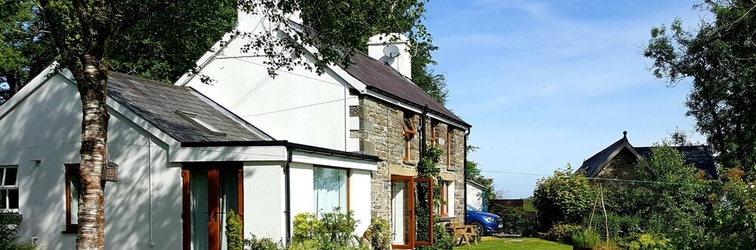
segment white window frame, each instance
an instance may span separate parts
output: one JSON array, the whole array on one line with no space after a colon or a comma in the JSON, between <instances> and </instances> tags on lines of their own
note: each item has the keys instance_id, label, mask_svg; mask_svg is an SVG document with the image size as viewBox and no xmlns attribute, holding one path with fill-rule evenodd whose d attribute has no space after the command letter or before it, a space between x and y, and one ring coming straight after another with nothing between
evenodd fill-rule
<instances>
[{"instance_id":1,"label":"white window frame","mask_svg":"<svg viewBox=\"0 0 756 250\"><path fill-rule=\"evenodd\" d=\"M10 208L10 201L9 197L7 190L14 190L18 191L19 189L18 185L19 181L19 169L17 165L2 165L0 168L0 190L7 192L0 192L0 196L1 195L5 194L4 200L5 204L0 204L1 208L0 207L0 212L5 213L18 213L21 205L20 203L20 197L17 197L19 200L17 201L19 208ZM8 169L16 169L15 183L12 185L7 185L5 184L7 176Z\"/></svg>"}]
</instances>

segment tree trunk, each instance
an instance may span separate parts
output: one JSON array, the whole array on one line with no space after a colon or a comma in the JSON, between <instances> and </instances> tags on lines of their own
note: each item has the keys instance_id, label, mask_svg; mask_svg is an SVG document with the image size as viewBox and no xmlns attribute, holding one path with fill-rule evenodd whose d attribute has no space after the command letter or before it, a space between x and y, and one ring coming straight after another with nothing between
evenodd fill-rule
<instances>
[{"instance_id":1,"label":"tree trunk","mask_svg":"<svg viewBox=\"0 0 756 250\"><path fill-rule=\"evenodd\" d=\"M80 176L82 191L79 198L77 249L104 249L105 222L104 209L104 183L101 179L101 173L108 161L106 151L107 133L109 116L106 104L106 90L108 70L104 58L97 58L85 54L82 59L84 70L75 75L82 103L82 132Z\"/></svg>"}]
</instances>

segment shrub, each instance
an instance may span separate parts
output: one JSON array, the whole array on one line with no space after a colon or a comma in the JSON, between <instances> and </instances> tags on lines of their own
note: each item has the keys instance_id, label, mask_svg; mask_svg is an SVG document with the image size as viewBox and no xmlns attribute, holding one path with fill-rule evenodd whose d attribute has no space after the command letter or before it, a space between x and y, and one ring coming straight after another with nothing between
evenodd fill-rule
<instances>
[{"instance_id":1,"label":"shrub","mask_svg":"<svg viewBox=\"0 0 756 250\"><path fill-rule=\"evenodd\" d=\"M504 226L503 231L509 233L522 233L527 230L528 222L525 217L525 213L519 208L496 206L492 206L490 212L499 215L501 218Z\"/></svg>"},{"instance_id":2,"label":"shrub","mask_svg":"<svg viewBox=\"0 0 756 250\"><path fill-rule=\"evenodd\" d=\"M601 240L599 234L595 230L591 229L585 229L587 230L578 231L573 234L572 239L572 244L577 247L592 248L599 245Z\"/></svg>"},{"instance_id":3,"label":"shrub","mask_svg":"<svg viewBox=\"0 0 756 250\"><path fill-rule=\"evenodd\" d=\"M629 249L634 250L665 250L670 249L668 250L674 249L671 244L671 240L660 235L644 234L639 234L636 239L630 242Z\"/></svg>"},{"instance_id":4,"label":"shrub","mask_svg":"<svg viewBox=\"0 0 756 250\"><path fill-rule=\"evenodd\" d=\"M233 210L229 210L226 216L226 230L225 232L227 240L227 245L229 250L243 250L243 246L244 242L242 236L243 232L242 231L242 221L239 215L236 214Z\"/></svg>"},{"instance_id":5,"label":"shrub","mask_svg":"<svg viewBox=\"0 0 756 250\"><path fill-rule=\"evenodd\" d=\"M274 242L271 238L262 238L258 239L254 234L250 239L246 239L243 241L245 250L274 250L283 249L282 244ZM231 245L229 243L229 250L231 249Z\"/></svg>"},{"instance_id":6,"label":"shrub","mask_svg":"<svg viewBox=\"0 0 756 250\"><path fill-rule=\"evenodd\" d=\"M294 226L292 242L290 248L299 249L337 250L346 249L369 249L362 245L358 237L353 235L357 222L352 216L352 212L340 213L337 208L336 212L323 213L320 219L313 214L307 213L297 214L294 219Z\"/></svg>"},{"instance_id":7,"label":"shrub","mask_svg":"<svg viewBox=\"0 0 756 250\"><path fill-rule=\"evenodd\" d=\"M539 179L535 190L533 204L538 212L538 220L541 227L540 230L546 230L556 223L581 223L585 216L589 215L592 208L595 197L595 189L589 183L582 171L574 172L569 165L566 169L555 171L553 176L543 179Z\"/></svg>"},{"instance_id":8,"label":"shrub","mask_svg":"<svg viewBox=\"0 0 756 250\"><path fill-rule=\"evenodd\" d=\"M386 219L378 217L373 217L371 225L368 228L366 233L370 247L374 250L391 250L391 242L393 234L389 223Z\"/></svg>"},{"instance_id":9,"label":"shrub","mask_svg":"<svg viewBox=\"0 0 756 250\"><path fill-rule=\"evenodd\" d=\"M0 250L34 250L35 246L31 244L27 243L18 243L13 241L17 238L17 233L18 227L21 222L21 216L17 214L13 213L0 213Z\"/></svg>"},{"instance_id":10,"label":"shrub","mask_svg":"<svg viewBox=\"0 0 756 250\"><path fill-rule=\"evenodd\" d=\"M453 241L452 237L448 232L443 224L438 222L434 223L433 244L429 246L416 246L416 250L451 250L453 247Z\"/></svg>"},{"instance_id":11,"label":"shrub","mask_svg":"<svg viewBox=\"0 0 756 250\"><path fill-rule=\"evenodd\" d=\"M583 226L572 224L556 224L547 232L546 238L549 240L566 243L570 243L571 240L574 233L583 230Z\"/></svg>"}]
</instances>

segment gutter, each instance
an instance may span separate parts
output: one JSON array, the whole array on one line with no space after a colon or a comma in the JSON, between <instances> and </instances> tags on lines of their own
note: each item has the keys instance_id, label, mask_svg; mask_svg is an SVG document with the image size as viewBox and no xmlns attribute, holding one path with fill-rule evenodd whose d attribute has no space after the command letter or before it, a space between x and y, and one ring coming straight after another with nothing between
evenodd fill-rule
<instances>
[{"instance_id":1,"label":"gutter","mask_svg":"<svg viewBox=\"0 0 756 250\"><path fill-rule=\"evenodd\" d=\"M284 167L283 172L284 170L285 186L284 188L285 192L285 206L284 210L285 218L285 228L286 236L285 234L286 242L287 246L291 244L291 199L290 190L291 192L290 183L290 166L292 162L293 151L293 147L287 145L287 160Z\"/></svg>"},{"instance_id":2,"label":"gutter","mask_svg":"<svg viewBox=\"0 0 756 250\"><path fill-rule=\"evenodd\" d=\"M467 171L466 167L467 159L467 149L468 145L467 142L471 131L471 127L468 127L464 140L464 152L463 156L464 160L463 165L463 177L464 181L463 183L463 187L462 187L464 191L463 193L464 207L463 205L464 211L464 216L463 221L467 216L467 198L468 194L467 189Z\"/></svg>"}]
</instances>

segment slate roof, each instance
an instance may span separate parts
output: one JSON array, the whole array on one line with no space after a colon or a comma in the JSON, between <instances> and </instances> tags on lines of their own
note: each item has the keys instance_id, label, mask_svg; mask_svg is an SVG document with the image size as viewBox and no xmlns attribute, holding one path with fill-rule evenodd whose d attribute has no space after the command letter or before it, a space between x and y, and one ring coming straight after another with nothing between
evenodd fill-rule
<instances>
[{"instance_id":1,"label":"slate roof","mask_svg":"<svg viewBox=\"0 0 756 250\"><path fill-rule=\"evenodd\" d=\"M346 70L349 74L363 83L370 89L378 91L388 95L413 104L422 109L426 104L430 111L469 127L471 126L445 107L437 102L420 88L392 67L361 53L356 53L351 59L354 65L349 66Z\"/></svg>"},{"instance_id":2,"label":"slate roof","mask_svg":"<svg viewBox=\"0 0 756 250\"><path fill-rule=\"evenodd\" d=\"M716 169L713 156L713 152L709 146L682 146L678 147L673 147L677 150L684 155L685 165L694 165L697 169L705 171L708 177L714 179L718 179L718 175ZM653 147L635 147L637 152L644 157L651 157L651 151Z\"/></svg>"},{"instance_id":3,"label":"slate roof","mask_svg":"<svg viewBox=\"0 0 756 250\"><path fill-rule=\"evenodd\" d=\"M635 147L630 144L626 136L625 136L584 161L580 168L577 170L585 170L585 176L595 176L611 159L613 153L621 150L626 147L639 157L651 157L651 149L655 147ZM685 155L685 164L694 165L697 169L704 170L709 178L718 179L718 175L716 169L713 158L713 153L710 147L706 146L683 146L679 147L673 147Z\"/></svg>"},{"instance_id":4,"label":"slate roof","mask_svg":"<svg viewBox=\"0 0 756 250\"><path fill-rule=\"evenodd\" d=\"M110 72L107 91L109 97L113 99L173 138L181 142L212 142L235 141L261 141L267 139L250 129L251 126L231 117L218 106L188 87L176 86L118 73ZM215 133L204 126L187 118L187 114L194 116L201 121L217 129L221 133Z\"/></svg>"}]
</instances>

